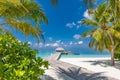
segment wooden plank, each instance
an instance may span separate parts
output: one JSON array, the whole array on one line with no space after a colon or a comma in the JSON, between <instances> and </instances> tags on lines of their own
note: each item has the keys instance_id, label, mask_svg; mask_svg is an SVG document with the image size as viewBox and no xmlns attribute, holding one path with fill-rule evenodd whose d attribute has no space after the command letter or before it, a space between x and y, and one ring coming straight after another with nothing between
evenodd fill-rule
<instances>
[{"instance_id":1,"label":"wooden plank","mask_svg":"<svg viewBox=\"0 0 120 80\"><path fill-rule=\"evenodd\" d=\"M47 57L47 58L44 59L48 61L53 60L58 60L61 54L60 52L57 52L53 54L52 55Z\"/></svg>"}]
</instances>

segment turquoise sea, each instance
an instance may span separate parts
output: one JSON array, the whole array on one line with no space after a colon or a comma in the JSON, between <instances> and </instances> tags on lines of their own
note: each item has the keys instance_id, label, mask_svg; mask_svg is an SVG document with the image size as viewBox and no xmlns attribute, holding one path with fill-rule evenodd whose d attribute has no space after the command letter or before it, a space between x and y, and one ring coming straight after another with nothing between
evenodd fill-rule
<instances>
[{"instance_id":1,"label":"turquoise sea","mask_svg":"<svg viewBox=\"0 0 120 80\"><path fill-rule=\"evenodd\" d=\"M56 52L46 51L39 51L39 54L38 52L37 57L41 57L44 58L49 56L55 53Z\"/></svg>"},{"instance_id":2,"label":"turquoise sea","mask_svg":"<svg viewBox=\"0 0 120 80\"><path fill-rule=\"evenodd\" d=\"M110 53L106 51L102 52L89 52L85 51L87 52L72 52L72 54L67 54L69 55L63 54L62 53L61 58L90 58L93 57L91 58L102 57L110 57ZM55 53L55 51L39 51L38 55L37 53L37 58L38 56L44 58L49 56Z\"/></svg>"}]
</instances>

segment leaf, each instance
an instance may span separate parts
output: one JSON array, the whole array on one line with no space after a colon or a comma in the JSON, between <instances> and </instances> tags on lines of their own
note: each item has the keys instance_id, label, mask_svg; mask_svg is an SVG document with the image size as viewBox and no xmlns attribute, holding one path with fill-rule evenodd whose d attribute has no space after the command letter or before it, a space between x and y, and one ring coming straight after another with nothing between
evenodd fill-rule
<instances>
[{"instance_id":1,"label":"leaf","mask_svg":"<svg viewBox=\"0 0 120 80\"><path fill-rule=\"evenodd\" d=\"M94 40L100 41L102 38L101 29L99 28L97 29L93 32L92 37L96 39Z\"/></svg>"},{"instance_id":2,"label":"leaf","mask_svg":"<svg viewBox=\"0 0 120 80\"><path fill-rule=\"evenodd\" d=\"M51 0L51 4L52 3L54 7L56 7L58 3L58 0Z\"/></svg>"},{"instance_id":3,"label":"leaf","mask_svg":"<svg viewBox=\"0 0 120 80\"><path fill-rule=\"evenodd\" d=\"M97 22L96 22L93 20L87 19L83 19L81 22L82 25L91 26L89 25L94 26L98 26Z\"/></svg>"}]
</instances>

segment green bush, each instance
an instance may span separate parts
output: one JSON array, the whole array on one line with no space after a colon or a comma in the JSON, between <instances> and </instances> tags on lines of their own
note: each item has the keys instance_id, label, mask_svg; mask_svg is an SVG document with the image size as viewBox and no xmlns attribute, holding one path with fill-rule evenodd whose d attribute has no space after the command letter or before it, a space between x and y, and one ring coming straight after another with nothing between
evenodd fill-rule
<instances>
[{"instance_id":1,"label":"green bush","mask_svg":"<svg viewBox=\"0 0 120 80\"><path fill-rule=\"evenodd\" d=\"M120 53L115 53L114 57L116 57L114 58L120 60Z\"/></svg>"},{"instance_id":2,"label":"green bush","mask_svg":"<svg viewBox=\"0 0 120 80\"><path fill-rule=\"evenodd\" d=\"M49 62L45 61L41 58L40 57L36 58L36 55L38 51L36 50L31 49L29 44L26 42L27 43L20 42L13 36L11 34L7 33L0 33L0 80L41 80L38 77L44 74L44 69L48 68L48 63Z\"/></svg>"}]
</instances>

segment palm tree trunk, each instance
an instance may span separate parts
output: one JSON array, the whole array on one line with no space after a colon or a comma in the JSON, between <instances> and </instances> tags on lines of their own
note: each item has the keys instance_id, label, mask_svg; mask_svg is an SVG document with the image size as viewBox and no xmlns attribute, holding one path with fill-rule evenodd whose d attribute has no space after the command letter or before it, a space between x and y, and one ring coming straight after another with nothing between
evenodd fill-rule
<instances>
[{"instance_id":1,"label":"palm tree trunk","mask_svg":"<svg viewBox=\"0 0 120 80\"><path fill-rule=\"evenodd\" d=\"M116 65L115 64L114 57L114 41L112 36L108 31L107 33L110 38L112 44L111 48L112 46L111 51L111 58L112 66Z\"/></svg>"}]
</instances>

